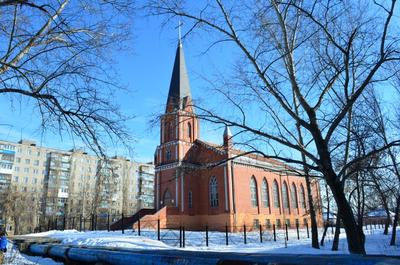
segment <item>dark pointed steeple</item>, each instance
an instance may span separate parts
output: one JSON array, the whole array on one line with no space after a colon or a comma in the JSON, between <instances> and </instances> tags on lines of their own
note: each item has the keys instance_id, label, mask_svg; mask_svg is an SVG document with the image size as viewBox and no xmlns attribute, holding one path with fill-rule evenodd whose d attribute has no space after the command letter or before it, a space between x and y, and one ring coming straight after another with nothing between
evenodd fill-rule
<instances>
[{"instance_id":1,"label":"dark pointed steeple","mask_svg":"<svg viewBox=\"0 0 400 265\"><path fill-rule=\"evenodd\" d=\"M191 93L188 75L186 67L183 49L182 44L180 38L179 41L176 53L172 74L167 102L166 111L167 113L172 112L178 110L183 110L190 104L191 100Z\"/></svg>"}]
</instances>

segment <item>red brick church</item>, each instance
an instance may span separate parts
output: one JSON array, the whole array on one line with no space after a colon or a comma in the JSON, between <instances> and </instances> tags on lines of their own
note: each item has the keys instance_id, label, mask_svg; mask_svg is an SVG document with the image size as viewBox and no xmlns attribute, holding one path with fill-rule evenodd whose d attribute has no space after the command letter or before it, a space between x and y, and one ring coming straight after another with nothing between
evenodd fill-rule
<instances>
[{"instance_id":1,"label":"red brick church","mask_svg":"<svg viewBox=\"0 0 400 265\"><path fill-rule=\"evenodd\" d=\"M143 217L141 221L159 219L162 227L176 227L181 224L190 229L204 229L206 224L211 229L224 229L226 223L232 231L238 226L245 224L249 227L257 226L261 224L268 227L274 224L279 228L286 223L291 228L297 223L302 226L309 221L306 183L303 177L289 174L286 166L281 162L256 155L239 156L243 151L235 149L229 128L225 128L223 135L223 146L206 142L200 139L200 125L193 108L190 85L181 42L179 42L176 53L165 111L161 118L160 143L155 152L155 205L157 213ZM313 182L312 191L314 199L320 206L320 192L318 182ZM321 211L317 210L318 223L322 223Z\"/></svg>"}]
</instances>

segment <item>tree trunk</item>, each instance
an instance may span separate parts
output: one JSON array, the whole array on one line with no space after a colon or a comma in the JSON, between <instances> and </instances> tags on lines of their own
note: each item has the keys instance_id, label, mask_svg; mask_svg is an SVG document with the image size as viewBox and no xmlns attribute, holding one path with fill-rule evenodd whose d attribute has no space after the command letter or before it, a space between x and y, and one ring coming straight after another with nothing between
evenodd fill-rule
<instances>
[{"instance_id":1,"label":"tree trunk","mask_svg":"<svg viewBox=\"0 0 400 265\"><path fill-rule=\"evenodd\" d=\"M312 245L313 248L319 249L318 234L318 230L316 218L316 214L313 200L312 196L311 183L308 172L308 169L305 175L306 185L306 186L308 197L308 202L310 214L311 225Z\"/></svg>"},{"instance_id":2,"label":"tree trunk","mask_svg":"<svg viewBox=\"0 0 400 265\"><path fill-rule=\"evenodd\" d=\"M326 223L324 229L320 244L322 246L324 246L324 240L327 233L328 227L329 227L328 223Z\"/></svg>"},{"instance_id":3,"label":"tree trunk","mask_svg":"<svg viewBox=\"0 0 400 265\"><path fill-rule=\"evenodd\" d=\"M338 213L341 215L336 218L340 218L343 223L346 232L349 252L353 254L365 254L365 246L364 248L365 237L362 229L360 229L356 222L354 217L353 212L347 200L343 191L341 183L337 182L328 181L328 184L330 187L336 202L338 209ZM327 176L326 180L331 180L336 178L331 176Z\"/></svg>"},{"instance_id":4,"label":"tree trunk","mask_svg":"<svg viewBox=\"0 0 400 265\"><path fill-rule=\"evenodd\" d=\"M391 221L390 213L389 213L386 219L385 224L384 230L383 234L386 235L388 235L389 226Z\"/></svg>"},{"instance_id":5,"label":"tree trunk","mask_svg":"<svg viewBox=\"0 0 400 265\"><path fill-rule=\"evenodd\" d=\"M332 251L336 251L338 250L339 240L340 231L341 223L339 216L339 211L337 214L336 223L335 232L333 241L332 246Z\"/></svg>"},{"instance_id":6,"label":"tree trunk","mask_svg":"<svg viewBox=\"0 0 400 265\"><path fill-rule=\"evenodd\" d=\"M397 228L399 212L400 208L400 196L398 196L397 199L396 204L395 215L392 228L392 234L390 244L391 246L395 245L396 241L396 228Z\"/></svg>"},{"instance_id":7,"label":"tree trunk","mask_svg":"<svg viewBox=\"0 0 400 265\"><path fill-rule=\"evenodd\" d=\"M306 157L304 153L301 153L302 161L304 163L303 167L305 175L306 186L307 192L307 196L310 214L311 227L312 243L312 247L318 249L319 249L318 234L318 230L315 210L314 203L312 195L311 182L310 178L309 169L306 165L307 164ZM296 127L298 133L299 141L302 146L304 146L303 138L300 125L297 122ZM293 90L293 97L296 115L297 114L299 113L296 94L295 94Z\"/></svg>"}]
</instances>

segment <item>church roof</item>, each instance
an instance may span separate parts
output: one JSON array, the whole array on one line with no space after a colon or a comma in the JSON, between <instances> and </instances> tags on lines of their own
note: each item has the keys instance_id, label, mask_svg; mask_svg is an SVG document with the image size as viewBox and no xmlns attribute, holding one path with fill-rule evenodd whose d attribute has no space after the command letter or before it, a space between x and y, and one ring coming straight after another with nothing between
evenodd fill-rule
<instances>
[{"instance_id":1,"label":"church roof","mask_svg":"<svg viewBox=\"0 0 400 265\"><path fill-rule=\"evenodd\" d=\"M238 162L246 164L253 165L263 168L269 171L276 172L289 173L289 175L293 175L304 176L301 169L297 169L278 160L270 158L265 157L261 155L254 153L249 153L245 151L238 149L230 148L229 151L233 157L232 156L232 160ZM214 151L219 153L226 152L224 146L208 142L202 140L196 139L195 144L199 144L204 146Z\"/></svg>"},{"instance_id":2,"label":"church roof","mask_svg":"<svg viewBox=\"0 0 400 265\"><path fill-rule=\"evenodd\" d=\"M172 73L167 102L166 112L174 111L179 109L181 110L185 108L191 99L191 92L187 70L184 55L182 44L180 39L178 45L176 52L175 60Z\"/></svg>"},{"instance_id":3,"label":"church roof","mask_svg":"<svg viewBox=\"0 0 400 265\"><path fill-rule=\"evenodd\" d=\"M225 126L224 134L223 135L227 137L232 137L232 134L228 126Z\"/></svg>"}]
</instances>

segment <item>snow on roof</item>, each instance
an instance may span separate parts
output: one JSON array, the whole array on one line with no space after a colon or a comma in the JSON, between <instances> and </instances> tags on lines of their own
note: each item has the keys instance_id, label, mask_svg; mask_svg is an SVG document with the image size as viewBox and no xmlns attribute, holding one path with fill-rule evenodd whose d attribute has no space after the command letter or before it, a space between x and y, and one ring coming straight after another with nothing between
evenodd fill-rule
<instances>
[{"instance_id":1,"label":"snow on roof","mask_svg":"<svg viewBox=\"0 0 400 265\"><path fill-rule=\"evenodd\" d=\"M366 214L367 217L386 217L387 215L385 210L383 209L379 209L371 211ZM393 216L394 218L394 213L390 211L389 212L392 218Z\"/></svg>"}]
</instances>

